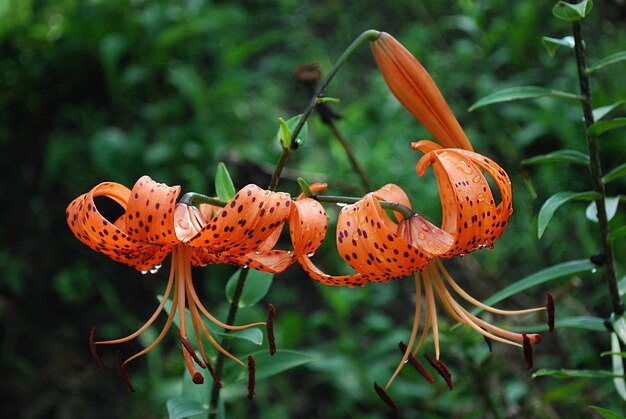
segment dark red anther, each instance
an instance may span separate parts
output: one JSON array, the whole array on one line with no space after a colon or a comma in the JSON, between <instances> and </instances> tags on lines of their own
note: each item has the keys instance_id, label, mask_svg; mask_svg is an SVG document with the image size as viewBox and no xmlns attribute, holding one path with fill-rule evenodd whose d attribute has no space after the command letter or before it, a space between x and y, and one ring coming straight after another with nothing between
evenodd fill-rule
<instances>
[{"instance_id":1,"label":"dark red anther","mask_svg":"<svg viewBox=\"0 0 626 419\"><path fill-rule=\"evenodd\" d=\"M266 325L269 347L269 352L272 357L276 352L276 348L274 330L274 320L276 312L275 307L271 304L268 305L267 320Z\"/></svg>"},{"instance_id":2,"label":"dark red anther","mask_svg":"<svg viewBox=\"0 0 626 419\"><path fill-rule=\"evenodd\" d=\"M178 339L182 342L183 347L189 354L192 358L196 364L202 368L206 368L206 365L200 359L197 355L190 342L178 332L177 331L177 335ZM195 381L195 376L194 379Z\"/></svg>"},{"instance_id":3,"label":"dark red anther","mask_svg":"<svg viewBox=\"0 0 626 419\"><path fill-rule=\"evenodd\" d=\"M121 359L121 351L117 350L119 351L116 351L116 358L118 363L119 369L119 374L126 384L130 392L135 392L135 390L133 386L129 375L126 370L125 371L124 365Z\"/></svg>"},{"instance_id":4,"label":"dark red anther","mask_svg":"<svg viewBox=\"0 0 626 419\"><path fill-rule=\"evenodd\" d=\"M254 397L255 393L255 382L256 364L254 359L252 356L248 356L248 392L247 397L250 401Z\"/></svg>"},{"instance_id":5,"label":"dark red anther","mask_svg":"<svg viewBox=\"0 0 626 419\"><path fill-rule=\"evenodd\" d=\"M374 388L376 392L382 401L386 403L394 412L398 412L399 411L399 407L391 398L382 387L380 387L375 381L374 384Z\"/></svg>"},{"instance_id":6,"label":"dark red anther","mask_svg":"<svg viewBox=\"0 0 626 419\"><path fill-rule=\"evenodd\" d=\"M430 384L434 383L434 378L418 360L414 357L412 353L409 353L408 360L411 364ZM407 350L407 346L403 342L399 342L398 347L399 345L400 351L404 354Z\"/></svg>"},{"instance_id":7,"label":"dark red anther","mask_svg":"<svg viewBox=\"0 0 626 419\"><path fill-rule=\"evenodd\" d=\"M97 352L97 346L95 342L96 331L97 331L96 327L92 327L90 334L89 343L90 351L96 365L99 370L104 375L104 371L102 367L101 361Z\"/></svg>"},{"instance_id":8,"label":"dark red anther","mask_svg":"<svg viewBox=\"0 0 626 419\"><path fill-rule=\"evenodd\" d=\"M203 384L204 382L204 378L202 374L198 372L195 372L192 378L193 383L196 384Z\"/></svg>"},{"instance_id":9,"label":"dark red anther","mask_svg":"<svg viewBox=\"0 0 626 419\"><path fill-rule=\"evenodd\" d=\"M526 369L529 370L533 367L533 349L530 340L526 334L522 334L523 340L523 350L524 356L526 363Z\"/></svg>"},{"instance_id":10,"label":"dark red anther","mask_svg":"<svg viewBox=\"0 0 626 419\"><path fill-rule=\"evenodd\" d=\"M489 352L492 353L492 343L491 339L485 336L483 336L486 343L489 349Z\"/></svg>"},{"instance_id":11,"label":"dark red anther","mask_svg":"<svg viewBox=\"0 0 626 419\"><path fill-rule=\"evenodd\" d=\"M208 359L205 359L207 368L208 369L213 380L215 384L218 388L222 388L222 384L219 378L210 362L208 362Z\"/></svg>"},{"instance_id":12,"label":"dark red anther","mask_svg":"<svg viewBox=\"0 0 626 419\"><path fill-rule=\"evenodd\" d=\"M454 387L454 383L452 380L452 375L446 366L443 362L435 358L430 357L426 352L424 356L428 361L437 371L447 384L451 391Z\"/></svg>"},{"instance_id":13,"label":"dark red anther","mask_svg":"<svg viewBox=\"0 0 626 419\"><path fill-rule=\"evenodd\" d=\"M547 321L549 329L549 332L553 332L555 324L555 305L553 296L551 292L546 292L547 298L547 305L546 303L547 317L548 315Z\"/></svg>"}]
</instances>

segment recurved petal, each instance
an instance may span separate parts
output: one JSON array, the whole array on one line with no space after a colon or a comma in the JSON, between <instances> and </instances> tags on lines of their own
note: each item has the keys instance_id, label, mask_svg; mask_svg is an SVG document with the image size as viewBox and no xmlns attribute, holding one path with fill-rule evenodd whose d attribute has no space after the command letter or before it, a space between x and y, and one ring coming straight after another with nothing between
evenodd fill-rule
<instances>
[{"instance_id":1,"label":"recurved petal","mask_svg":"<svg viewBox=\"0 0 626 419\"><path fill-rule=\"evenodd\" d=\"M67 222L71 230L79 240L94 250L104 254L116 261L121 262L140 270L147 270L160 263L170 251L170 247L157 246L140 242L130 237L124 230L105 218L98 210L94 201L94 197L103 196L114 200L125 209L130 195L130 190L124 186L113 182L105 182L96 186L89 192L80 196L70 203L66 211Z\"/></svg>"},{"instance_id":2,"label":"recurved petal","mask_svg":"<svg viewBox=\"0 0 626 419\"><path fill-rule=\"evenodd\" d=\"M438 142L445 147L473 150L472 146L433 80L418 60L400 43L391 35L381 32L379 38L371 44L372 52L383 76L391 91L398 99L433 135Z\"/></svg>"},{"instance_id":3,"label":"recurved petal","mask_svg":"<svg viewBox=\"0 0 626 419\"><path fill-rule=\"evenodd\" d=\"M142 176L135 184L132 190L128 201L125 222L127 232L133 239L149 243L165 245L173 245L179 242L175 232L174 223L174 212L177 198L181 190L180 186L170 186L156 182L148 176Z\"/></svg>"}]
</instances>

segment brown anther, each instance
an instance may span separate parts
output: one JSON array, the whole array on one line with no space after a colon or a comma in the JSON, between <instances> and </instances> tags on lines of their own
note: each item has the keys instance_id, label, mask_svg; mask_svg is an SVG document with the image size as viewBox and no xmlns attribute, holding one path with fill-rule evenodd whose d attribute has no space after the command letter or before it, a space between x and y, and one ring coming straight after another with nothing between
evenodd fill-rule
<instances>
[{"instance_id":1,"label":"brown anther","mask_svg":"<svg viewBox=\"0 0 626 419\"><path fill-rule=\"evenodd\" d=\"M121 359L121 351L117 350L119 351L116 351L116 358L118 363L119 369L119 374L122 379L126 384L130 392L135 392L135 390L133 386L129 375L125 369L124 366L123 362Z\"/></svg>"},{"instance_id":2,"label":"brown anther","mask_svg":"<svg viewBox=\"0 0 626 419\"><path fill-rule=\"evenodd\" d=\"M206 366L202 361L197 355L190 342L178 332L177 335L178 338L181 342L183 347L189 354L197 365L204 369ZM194 379L195 381L195 377L194 375Z\"/></svg>"},{"instance_id":3,"label":"brown anther","mask_svg":"<svg viewBox=\"0 0 626 419\"><path fill-rule=\"evenodd\" d=\"M192 378L193 383L196 384L203 384L204 382L204 378L202 374L198 372L195 372Z\"/></svg>"},{"instance_id":4,"label":"brown anther","mask_svg":"<svg viewBox=\"0 0 626 419\"><path fill-rule=\"evenodd\" d=\"M380 387L375 381L374 384L374 388L376 392L382 401L386 403L394 412L398 412L399 411L399 407L391 398L382 387Z\"/></svg>"},{"instance_id":5,"label":"brown anther","mask_svg":"<svg viewBox=\"0 0 626 419\"><path fill-rule=\"evenodd\" d=\"M254 397L255 393L255 380L256 364L254 359L252 356L248 356L248 392L247 397L250 401Z\"/></svg>"},{"instance_id":6,"label":"brown anther","mask_svg":"<svg viewBox=\"0 0 626 419\"><path fill-rule=\"evenodd\" d=\"M547 323L549 328L549 332L553 332L555 324L555 305L553 295L550 291L546 293L547 297L547 302L546 307L548 319L547 317Z\"/></svg>"},{"instance_id":7,"label":"brown anther","mask_svg":"<svg viewBox=\"0 0 626 419\"><path fill-rule=\"evenodd\" d=\"M446 366L443 362L435 358L430 357L426 352L424 356L428 361L437 371L447 384L451 391L454 387L454 383L452 380L452 375Z\"/></svg>"},{"instance_id":8,"label":"brown anther","mask_svg":"<svg viewBox=\"0 0 626 419\"><path fill-rule=\"evenodd\" d=\"M434 378L418 360L414 357L412 353L409 353L408 360L411 364L430 384L434 384ZM407 346L403 342L399 342L398 346L403 354L407 351Z\"/></svg>"},{"instance_id":9,"label":"brown anther","mask_svg":"<svg viewBox=\"0 0 626 419\"><path fill-rule=\"evenodd\" d=\"M90 334L89 343L90 351L96 365L99 371L104 375L104 371L102 367L101 361L97 352L97 346L95 342L96 331L97 331L96 327L92 327Z\"/></svg>"},{"instance_id":10,"label":"brown anther","mask_svg":"<svg viewBox=\"0 0 626 419\"><path fill-rule=\"evenodd\" d=\"M218 388L222 388L222 384L215 370L209 361L205 358L207 368L215 384Z\"/></svg>"},{"instance_id":11,"label":"brown anther","mask_svg":"<svg viewBox=\"0 0 626 419\"><path fill-rule=\"evenodd\" d=\"M523 352L526 363L526 369L529 370L533 367L533 349L530 340L526 334L522 334L523 340Z\"/></svg>"},{"instance_id":12,"label":"brown anther","mask_svg":"<svg viewBox=\"0 0 626 419\"><path fill-rule=\"evenodd\" d=\"M483 336L486 343L489 349L489 352L492 353L492 340L489 338L485 336Z\"/></svg>"},{"instance_id":13,"label":"brown anther","mask_svg":"<svg viewBox=\"0 0 626 419\"><path fill-rule=\"evenodd\" d=\"M270 303L268 306L266 326L269 346L269 352L272 357L276 352L276 348L274 330L274 320L276 312L275 307Z\"/></svg>"}]
</instances>

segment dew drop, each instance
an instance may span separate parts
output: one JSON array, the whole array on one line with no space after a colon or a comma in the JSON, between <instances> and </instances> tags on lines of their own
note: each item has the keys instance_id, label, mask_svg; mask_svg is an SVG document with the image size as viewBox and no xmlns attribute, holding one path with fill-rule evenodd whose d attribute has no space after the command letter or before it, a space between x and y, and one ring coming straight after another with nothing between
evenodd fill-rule
<instances>
[{"instance_id":1,"label":"dew drop","mask_svg":"<svg viewBox=\"0 0 626 419\"><path fill-rule=\"evenodd\" d=\"M424 240L426 237L426 235L424 233L420 232L418 233L418 237L420 240Z\"/></svg>"},{"instance_id":2,"label":"dew drop","mask_svg":"<svg viewBox=\"0 0 626 419\"><path fill-rule=\"evenodd\" d=\"M312 257L316 254L314 252L310 252L312 253L307 254L307 257L311 258Z\"/></svg>"},{"instance_id":3,"label":"dew drop","mask_svg":"<svg viewBox=\"0 0 626 419\"><path fill-rule=\"evenodd\" d=\"M183 229L184 230L188 230L189 228L189 223L184 219L179 219L177 222L179 228Z\"/></svg>"},{"instance_id":4,"label":"dew drop","mask_svg":"<svg viewBox=\"0 0 626 419\"><path fill-rule=\"evenodd\" d=\"M473 173L473 169L464 161L462 159L456 167L468 175Z\"/></svg>"},{"instance_id":5,"label":"dew drop","mask_svg":"<svg viewBox=\"0 0 626 419\"><path fill-rule=\"evenodd\" d=\"M149 270L149 273L154 274L158 272L162 265L161 264L157 264Z\"/></svg>"},{"instance_id":6,"label":"dew drop","mask_svg":"<svg viewBox=\"0 0 626 419\"><path fill-rule=\"evenodd\" d=\"M286 200L288 197L288 195L284 194L282 194L278 197L282 200Z\"/></svg>"},{"instance_id":7,"label":"dew drop","mask_svg":"<svg viewBox=\"0 0 626 419\"><path fill-rule=\"evenodd\" d=\"M477 195L477 199L480 203L481 202L485 200L485 195L481 193Z\"/></svg>"},{"instance_id":8,"label":"dew drop","mask_svg":"<svg viewBox=\"0 0 626 419\"><path fill-rule=\"evenodd\" d=\"M339 207L344 207L348 204L344 203L339 203L339 202L335 204Z\"/></svg>"},{"instance_id":9,"label":"dew drop","mask_svg":"<svg viewBox=\"0 0 626 419\"><path fill-rule=\"evenodd\" d=\"M474 183L479 183L481 180L481 176L478 175L474 177L473 180Z\"/></svg>"},{"instance_id":10,"label":"dew drop","mask_svg":"<svg viewBox=\"0 0 626 419\"><path fill-rule=\"evenodd\" d=\"M596 273L597 272L597 268L592 268L591 271L591 273Z\"/></svg>"},{"instance_id":11,"label":"dew drop","mask_svg":"<svg viewBox=\"0 0 626 419\"><path fill-rule=\"evenodd\" d=\"M145 275L149 272L147 270L143 270L142 269L141 274Z\"/></svg>"},{"instance_id":12,"label":"dew drop","mask_svg":"<svg viewBox=\"0 0 626 419\"><path fill-rule=\"evenodd\" d=\"M359 238L359 236L357 232L354 232L352 235L352 239L354 240L358 240Z\"/></svg>"}]
</instances>

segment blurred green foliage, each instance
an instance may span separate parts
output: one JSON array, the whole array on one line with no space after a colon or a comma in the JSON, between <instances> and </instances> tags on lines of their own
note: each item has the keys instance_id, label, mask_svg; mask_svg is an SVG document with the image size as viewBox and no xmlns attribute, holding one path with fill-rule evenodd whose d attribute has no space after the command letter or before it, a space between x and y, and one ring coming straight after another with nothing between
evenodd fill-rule
<instances>
[{"instance_id":1,"label":"blurred green foliage","mask_svg":"<svg viewBox=\"0 0 626 419\"><path fill-rule=\"evenodd\" d=\"M542 45L542 36L560 38L569 35L569 24L552 18L550 3L458 0L449 2L295 1L4 0L0 2L0 155L4 221L0 226L0 322L1 402L7 417L44 418L120 417L137 418L164 417L166 400L178 396L190 380L181 380L182 360L174 338L129 367L138 392L130 396L114 372L113 351L101 351L108 373L101 378L89 357L87 339L91 325L98 325L100 336L121 337L148 318L164 286L166 273L143 276L87 249L74 239L65 224L63 212L70 200L106 179L130 186L143 174L190 191L212 194L216 164L225 161L237 188L251 182L266 186L281 149L275 138L279 116L285 120L302 111L310 97L292 76L295 66L315 59L324 72L360 32L373 28L390 32L420 59L437 82L477 150L495 159L512 175L516 210L510 225L493 250L446 263L453 275L470 293L482 299L525 275L560 262L588 257L598 252L596 227L585 220L585 204L571 205L557 213L540 242L536 236L537 211L546 198L561 190L585 191L591 188L580 167L557 164L518 169L521 160L561 148L586 151L578 103L548 98L468 111L469 104L497 90L516 85L536 85L577 93L576 67L569 50L560 48L552 58ZM386 381L399 359L396 343L408 336L413 309L411 280L372 285L359 289L331 289L312 282L295 266L276 278L266 300L278 307L276 330L279 348L303 350L318 361L259 382L254 405L240 402L242 393L223 394L231 417L386 417L386 408L371 389L372 381ZM458 385L451 393L441 380L431 386L407 368L393 385L393 395L408 417L589 417L591 404L621 412L623 405L609 380L530 378L520 352L497 344L490 355L480 336L445 321L441 326L444 358ZM325 93L342 101L331 106L343 116L337 123L376 186L393 181L407 190L416 209L434 219L440 215L433 175L418 180L413 169L418 156L408 153L408 142L430 137L388 91L365 47L350 60ZM296 177L330 183L331 192L361 194L359 180L343 150L322 122L312 119L306 144L291 157L279 189L297 193ZM609 348L609 333L563 328L537 345L535 366L549 368L609 368L609 360L598 355ZM558 316L609 316L611 308L601 275L589 273L549 284L557 299ZM583 27L590 64L624 47L626 10L620 0L598 1ZM222 266L193 271L205 303L223 320L228 305L223 289L234 268ZM625 98L624 63L593 74L595 107ZM607 171L625 161L622 129L603 135L600 145ZM515 308L540 304L547 288L541 287L508 299L500 305ZM334 273L345 269L328 239L316 256L316 261ZM262 309L251 307L240 310L238 322L263 318ZM626 193L624 177L608 185L609 196ZM626 248L623 240L616 242L616 254L623 264ZM624 225L626 217L619 209L610 225ZM532 179L536 196L525 185L522 175ZM138 344L128 344L126 354L139 349ZM542 319L529 317L519 327ZM327 207L331 220L337 210Z\"/></svg>"}]
</instances>

